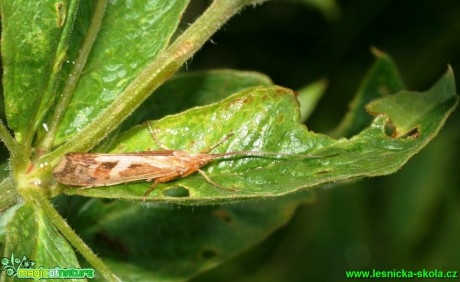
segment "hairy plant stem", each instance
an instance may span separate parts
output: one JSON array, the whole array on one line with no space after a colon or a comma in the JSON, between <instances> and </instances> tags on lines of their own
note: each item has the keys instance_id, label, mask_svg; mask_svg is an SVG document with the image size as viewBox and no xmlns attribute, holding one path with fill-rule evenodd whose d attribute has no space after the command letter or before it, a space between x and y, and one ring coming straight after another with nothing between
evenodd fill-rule
<instances>
[{"instance_id":1,"label":"hairy plant stem","mask_svg":"<svg viewBox=\"0 0 460 282\"><path fill-rule=\"evenodd\" d=\"M108 266L103 263L101 259L96 256L92 251L67 223L57 211L49 201L49 200L43 193L40 189L36 188L32 188L27 190L27 192L34 203L35 204L40 207L53 224L60 232L82 255L95 269L98 273L102 275L107 281L121 281L110 269Z\"/></svg>"},{"instance_id":2,"label":"hairy plant stem","mask_svg":"<svg viewBox=\"0 0 460 282\"><path fill-rule=\"evenodd\" d=\"M3 142L7 148L11 155L15 155L19 153L19 148L18 144L10 134L8 130L4 124L2 120L0 120L0 137Z\"/></svg>"},{"instance_id":3,"label":"hairy plant stem","mask_svg":"<svg viewBox=\"0 0 460 282\"><path fill-rule=\"evenodd\" d=\"M108 0L98 0L93 15L89 28L78 57L75 62L75 65L69 77L58 102L52 117L50 120L49 129L46 133L39 146L41 152L48 152L53 144L54 139L59 125L64 115L73 93L80 78L81 74L100 28Z\"/></svg>"},{"instance_id":4,"label":"hairy plant stem","mask_svg":"<svg viewBox=\"0 0 460 282\"><path fill-rule=\"evenodd\" d=\"M16 171L19 167L23 168L27 162L27 160L21 149L21 147L16 141L10 134L8 130L1 120L0 121L0 137L10 153L11 159L10 158L11 166Z\"/></svg>"},{"instance_id":5,"label":"hairy plant stem","mask_svg":"<svg viewBox=\"0 0 460 282\"><path fill-rule=\"evenodd\" d=\"M89 124L56 150L46 155L41 158L41 163L53 167L64 153L79 151L87 151L99 143L105 137L116 128L156 89L175 73L183 64L187 60L204 45L204 44L224 23L246 5L260 3L260 0L253 1L247 0L215 0L207 9L183 34L179 36L175 42L162 52L151 64L147 66L133 82L119 95L117 99Z\"/></svg>"}]
</instances>

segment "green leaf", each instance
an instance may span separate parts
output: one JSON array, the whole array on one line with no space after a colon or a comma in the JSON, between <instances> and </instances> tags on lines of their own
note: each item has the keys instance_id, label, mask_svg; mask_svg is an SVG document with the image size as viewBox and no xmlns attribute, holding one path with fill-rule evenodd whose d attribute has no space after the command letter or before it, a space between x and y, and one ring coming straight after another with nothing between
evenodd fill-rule
<instances>
[{"instance_id":1,"label":"green leaf","mask_svg":"<svg viewBox=\"0 0 460 282\"><path fill-rule=\"evenodd\" d=\"M6 210L17 203L17 201L18 203L20 198L17 190L14 184L14 180L10 177L5 177L0 183L0 195L2 195L0 198L0 215Z\"/></svg>"},{"instance_id":2,"label":"green leaf","mask_svg":"<svg viewBox=\"0 0 460 282\"><path fill-rule=\"evenodd\" d=\"M373 47L372 51L377 60L375 62L362 82L353 100L350 104L350 108L342 121L336 129L331 134L334 136L342 137L343 136L350 137L357 134L372 122L372 118L366 110L364 106L373 100L390 95L402 90L404 87L395 63L388 55Z\"/></svg>"},{"instance_id":3,"label":"green leaf","mask_svg":"<svg viewBox=\"0 0 460 282\"><path fill-rule=\"evenodd\" d=\"M60 199L67 203L61 206L70 223L84 239L124 281L182 281L219 264L259 242L290 219L294 211L299 205L313 200L313 194L304 192L294 194L271 201L245 202L244 204L215 206L187 207L165 204L149 205L119 201L106 201L94 199Z\"/></svg>"},{"instance_id":4,"label":"green leaf","mask_svg":"<svg viewBox=\"0 0 460 282\"><path fill-rule=\"evenodd\" d=\"M98 35L74 94L59 128L55 141L56 145L61 143L70 135L81 129L93 119L110 104L143 69L149 63L165 48L176 29L182 14L188 3L188 0L177 0L169 1L164 0L160 1L113 1L108 4Z\"/></svg>"},{"instance_id":5,"label":"green leaf","mask_svg":"<svg viewBox=\"0 0 460 282\"><path fill-rule=\"evenodd\" d=\"M22 206L21 204L16 204L10 208L0 215L0 254L4 254L4 250L6 245L6 240L7 226L15 214L16 210Z\"/></svg>"},{"instance_id":6,"label":"green leaf","mask_svg":"<svg viewBox=\"0 0 460 282\"><path fill-rule=\"evenodd\" d=\"M406 92L376 100L369 108L376 113L387 109L389 114L378 115L369 127L353 138L335 140L326 136L307 131L305 127L299 124L299 114L295 97L292 91L277 86L252 88L234 95L219 103L192 109L177 115L168 116L151 124L157 131L157 136L161 142L170 148L196 153L214 144L230 133L235 133L232 138L213 151L223 153L243 150L305 154L313 155L317 158L262 156L234 157L216 160L203 169L213 181L236 192L223 190L211 184L199 174L195 174L158 185L148 198L148 200L180 203L197 204L236 201L245 199L273 197L327 183L378 175L385 175L395 172L412 156L424 147L438 132L457 103L457 99L452 72L450 71L426 93ZM140 199L151 184L147 183L129 184L95 188L82 190L78 188L67 190L67 194L76 194L94 197L129 199ZM154 150L159 148L145 126L137 126L120 135L110 153ZM397 138L387 135L385 129L389 116L391 121L396 120L397 132L406 133L414 128L410 126L400 130L400 120L410 121L419 127L416 135ZM419 105L417 109L402 111L411 105ZM384 105L391 105L389 110Z\"/></svg>"},{"instance_id":7,"label":"green leaf","mask_svg":"<svg viewBox=\"0 0 460 282\"><path fill-rule=\"evenodd\" d=\"M29 259L36 262L36 267L42 266L45 268L53 268L57 266L65 268L73 267L78 268L80 267L74 252L67 242L55 228L46 216L40 210L36 209L30 205L25 205L17 209L13 217L8 223L6 237L6 246L4 256L9 256L13 254L17 257L25 256ZM82 280L73 279L69 281L80 281Z\"/></svg>"},{"instance_id":8,"label":"green leaf","mask_svg":"<svg viewBox=\"0 0 460 282\"><path fill-rule=\"evenodd\" d=\"M65 57L68 45L68 38L73 25L73 21L78 1L63 1L49 0L36 2L32 1L20 0L16 1L2 1L2 62L4 70L3 79L3 86L5 99L6 115L9 127L15 131L15 138L21 143L29 143L39 123L43 118L54 98L54 91L58 83L58 74Z\"/></svg>"}]
</instances>

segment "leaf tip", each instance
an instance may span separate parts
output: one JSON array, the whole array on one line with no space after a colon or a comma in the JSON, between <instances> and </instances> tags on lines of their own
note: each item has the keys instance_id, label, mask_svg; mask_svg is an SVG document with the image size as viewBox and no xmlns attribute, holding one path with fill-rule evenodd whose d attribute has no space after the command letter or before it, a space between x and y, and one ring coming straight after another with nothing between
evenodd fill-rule
<instances>
[{"instance_id":1,"label":"leaf tip","mask_svg":"<svg viewBox=\"0 0 460 282\"><path fill-rule=\"evenodd\" d=\"M388 55L386 53L374 46L371 46L370 50L373 55L378 58L387 57Z\"/></svg>"},{"instance_id":2,"label":"leaf tip","mask_svg":"<svg viewBox=\"0 0 460 282\"><path fill-rule=\"evenodd\" d=\"M454 72L452 66L449 64L447 64L447 69L446 74L447 74L453 77L454 76Z\"/></svg>"},{"instance_id":3,"label":"leaf tip","mask_svg":"<svg viewBox=\"0 0 460 282\"><path fill-rule=\"evenodd\" d=\"M447 70L437 82L433 84L433 85L430 89L431 91L436 92L441 92L441 91L445 93L445 97L451 97L458 96L456 89L455 79L453 69L448 63L447 68Z\"/></svg>"}]
</instances>

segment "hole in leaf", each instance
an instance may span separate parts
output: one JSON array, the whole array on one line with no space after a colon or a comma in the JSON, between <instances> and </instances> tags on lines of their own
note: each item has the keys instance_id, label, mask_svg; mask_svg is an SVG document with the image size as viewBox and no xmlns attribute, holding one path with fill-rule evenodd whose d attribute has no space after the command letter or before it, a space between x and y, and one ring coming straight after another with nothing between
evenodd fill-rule
<instances>
[{"instance_id":1,"label":"hole in leaf","mask_svg":"<svg viewBox=\"0 0 460 282\"><path fill-rule=\"evenodd\" d=\"M420 136L420 132L418 127L414 128L405 134L401 136L401 138L408 139L408 138L415 139L419 137Z\"/></svg>"},{"instance_id":2,"label":"hole in leaf","mask_svg":"<svg viewBox=\"0 0 460 282\"><path fill-rule=\"evenodd\" d=\"M190 195L189 190L182 187L175 187L173 188L167 189L162 192L164 196L173 197L189 197Z\"/></svg>"},{"instance_id":3,"label":"hole in leaf","mask_svg":"<svg viewBox=\"0 0 460 282\"><path fill-rule=\"evenodd\" d=\"M387 136L391 137L395 137L396 135L396 129L393 124L389 123L386 123L385 126L384 131Z\"/></svg>"},{"instance_id":4,"label":"hole in leaf","mask_svg":"<svg viewBox=\"0 0 460 282\"><path fill-rule=\"evenodd\" d=\"M218 253L214 250L208 249L209 250L205 250L201 252L201 257L206 260L212 259L212 258L216 257Z\"/></svg>"},{"instance_id":5,"label":"hole in leaf","mask_svg":"<svg viewBox=\"0 0 460 282\"><path fill-rule=\"evenodd\" d=\"M212 211L212 215L217 217L228 223L232 223L233 222L232 218L226 210L222 208L220 208Z\"/></svg>"}]
</instances>

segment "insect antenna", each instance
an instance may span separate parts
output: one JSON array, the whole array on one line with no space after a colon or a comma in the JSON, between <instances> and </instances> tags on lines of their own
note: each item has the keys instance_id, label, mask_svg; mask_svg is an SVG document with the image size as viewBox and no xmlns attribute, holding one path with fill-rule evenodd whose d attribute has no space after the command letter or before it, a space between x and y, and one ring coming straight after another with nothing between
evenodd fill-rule
<instances>
[{"instance_id":1,"label":"insect antenna","mask_svg":"<svg viewBox=\"0 0 460 282\"><path fill-rule=\"evenodd\" d=\"M339 154L333 154L324 156L320 156L305 154L299 154L283 153L273 152L253 151L244 150L238 151L223 153L209 154L216 158L241 155L242 156L286 156L306 158L316 158L318 159L330 157L338 155ZM213 145L201 151L201 153L206 154L211 151L225 142L235 134L231 131L229 134Z\"/></svg>"},{"instance_id":2,"label":"insect antenna","mask_svg":"<svg viewBox=\"0 0 460 282\"><path fill-rule=\"evenodd\" d=\"M231 132L222 139L210 147L207 148L201 151L201 153L205 154L211 151L215 148L219 146L233 136L235 135L233 134L235 133Z\"/></svg>"},{"instance_id":3,"label":"insect antenna","mask_svg":"<svg viewBox=\"0 0 460 282\"><path fill-rule=\"evenodd\" d=\"M267 156L265 155L272 156L288 156L306 158L318 158L318 159L330 157L338 155L339 154L335 154L323 156L312 155L306 154L299 154L283 153L273 152L253 151L235 151L233 152L224 153L216 154L212 154L215 158L222 157L233 156L237 155L246 156Z\"/></svg>"},{"instance_id":4,"label":"insect antenna","mask_svg":"<svg viewBox=\"0 0 460 282\"><path fill-rule=\"evenodd\" d=\"M150 124L146 121L144 123L148 128L152 137L158 145L161 148L165 150L171 150L168 147L161 143L156 135L155 131L151 128Z\"/></svg>"}]
</instances>

